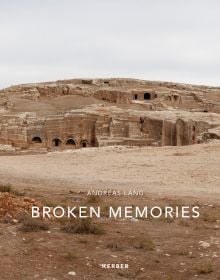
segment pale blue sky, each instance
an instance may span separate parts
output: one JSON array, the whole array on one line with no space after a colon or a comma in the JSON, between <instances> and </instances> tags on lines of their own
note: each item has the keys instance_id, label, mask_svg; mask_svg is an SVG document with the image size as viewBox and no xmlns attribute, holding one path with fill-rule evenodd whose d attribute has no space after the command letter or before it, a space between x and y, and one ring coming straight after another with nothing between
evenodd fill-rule
<instances>
[{"instance_id":1,"label":"pale blue sky","mask_svg":"<svg viewBox=\"0 0 220 280\"><path fill-rule=\"evenodd\" d=\"M8 1L0 0L0 88L4 87L12 84L82 77L130 77L151 80L159 80L203 84L216 85L220 86L220 0L214 0L79 0L12 0Z\"/></svg>"}]
</instances>

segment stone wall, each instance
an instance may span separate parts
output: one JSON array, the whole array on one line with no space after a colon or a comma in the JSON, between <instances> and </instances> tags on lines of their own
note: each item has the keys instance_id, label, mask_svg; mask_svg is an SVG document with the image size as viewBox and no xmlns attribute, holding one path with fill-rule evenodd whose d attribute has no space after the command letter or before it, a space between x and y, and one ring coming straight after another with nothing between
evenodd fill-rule
<instances>
[{"instance_id":1,"label":"stone wall","mask_svg":"<svg viewBox=\"0 0 220 280\"><path fill-rule=\"evenodd\" d=\"M0 144L12 145L13 147L33 149L44 148L49 150L54 149L73 149L83 147L91 147L109 145L122 145L145 146L149 145L160 146L178 145L179 146L193 144L197 143L197 139L201 134L218 125L218 123L209 123L208 121L196 120L196 113L192 113L187 117L178 117L178 112L170 114L158 112L126 112L122 110L108 110L101 107L99 112L98 109L78 110L73 110L63 114L40 117L33 113L28 113L2 116L0 120ZM210 116L211 121L214 116ZM200 114L197 118L201 118Z\"/></svg>"},{"instance_id":2,"label":"stone wall","mask_svg":"<svg viewBox=\"0 0 220 280\"><path fill-rule=\"evenodd\" d=\"M27 130L27 137L29 145L33 146L41 144L41 146L49 149L56 148L66 149L67 148L79 148L85 146L96 146L95 127L96 117L87 114L83 115L66 114L63 116L51 116L42 121L36 120L30 124ZM42 143L34 143L33 139L37 137L41 139Z\"/></svg>"},{"instance_id":3,"label":"stone wall","mask_svg":"<svg viewBox=\"0 0 220 280\"><path fill-rule=\"evenodd\" d=\"M182 146L196 143L198 136L209 129L210 125L206 122L181 119L171 120L157 119L144 116L131 116L125 117L124 115L108 116L99 116L95 114L84 114L69 113L62 115L56 115L48 117L38 117L34 114L30 115L13 117L6 116L1 118L0 127L0 144L7 144L22 148L45 148L49 149L58 148L62 149L99 146L99 140L103 142L105 138L106 143L124 144L127 143L135 145L155 145L159 146L170 145L175 145Z\"/></svg>"}]
</instances>

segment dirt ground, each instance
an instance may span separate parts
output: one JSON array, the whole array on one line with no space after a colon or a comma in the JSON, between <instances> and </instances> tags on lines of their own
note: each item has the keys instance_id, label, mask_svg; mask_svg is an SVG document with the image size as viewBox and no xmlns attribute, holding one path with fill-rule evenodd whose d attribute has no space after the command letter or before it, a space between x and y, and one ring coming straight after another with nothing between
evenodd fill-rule
<instances>
[{"instance_id":1,"label":"dirt ground","mask_svg":"<svg viewBox=\"0 0 220 280\"><path fill-rule=\"evenodd\" d=\"M45 189L54 190L70 189L79 190L112 188L121 190L128 189L137 189L160 196L163 195L187 197L188 196L208 200L220 201L220 144L206 144L201 145L197 145L178 147L147 147L143 148L131 147L130 148L122 147L88 148L71 151L55 152L46 154L13 156L0 156L0 183L5 184L10 183L18 187L29 186Z\"/></svg>"},{"instance_id":2,"label":"dirt ground","mask_svg":"<svg viewBox=\"0 0 220 280\"><path fill-rule=\"evenodd\" d=\"M46 227L36 232L22 229L25 224L25 217L2 218L0 224L0 279L28 280L95 279L105 280L112 279L120 280L127 279L181 280L202 279L220 279L220 144L209 144L181 147L165 147L127 148L123 147L89 148L78 150L34 155L0 156L0 185L11 184L14 196L19 198L30 197L43 204L52 207L59 205L64 207L77 205L100 206L104 215L99 219L92 219L92 225L101 230L96 234L83 232L75 233L68 233L69 220L63 219L44 220ZM119 206L166 206L200 206L200 217L196 219L166 218L132 219L128 218L116 219L109 219L106 212L110 205ZM91 197L87 195L87 191L96 189L133 190L144 190L144 196L111 196ZM120 263L129 265L128 269L110 269L100 267L103 263L111 264Z\"/></svg>"}]
</instances>

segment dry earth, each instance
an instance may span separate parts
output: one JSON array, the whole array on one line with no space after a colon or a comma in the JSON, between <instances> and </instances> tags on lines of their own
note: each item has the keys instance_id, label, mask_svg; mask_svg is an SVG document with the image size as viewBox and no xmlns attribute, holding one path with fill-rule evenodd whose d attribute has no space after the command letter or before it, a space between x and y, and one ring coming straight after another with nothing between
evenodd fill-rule
<instances>
[{"instance_id":1,"label":"dry earth","mask_svg":"<svg viewBox=\"0 0 220 280\"><path fill-rule=\"evenodd\" d=\"M81 149L72 151L56 152L45 154L14 156L0 156L0 183L10 183L17 186L27 186L31 185L38 188L60 189L75 189L82 190L102 188L103 189L111 188L124 190L139 189L143 190L147 193L161 195L190 196L206 200L211 199L215 201L220 200L220 144L208 144L177 147L156 147L134 148L118 147L94 148Z\"/></svg>"},{"instance_id":2,"label":"dry earth","mask_svg":"<svg viewBox=\"0 0 220 280\"><path fill-rule=\"evenodd\" d=\"M33 198L40 203L51 206L61 205L65 206L84 205L101 206L104 214L109 205L121 206L125 205L148 206L158 205L162 207L166 206L199 205L201 217L197 219L122 219L111 220L105 215L100 219L93 220L94 225L105 231L101 234L72 234L61 231L63 227L69 223L65 220L45 222L49 229L32 232L25 232L20 229L25 222L25 218L18 217L18 222L4 218L0 224L0 280L39 280L86 279L114 280L136 279L171 280L220 279L220 168L220 143L180 147L144 148L129 148L121 147L93 148L45 154L19 155L0 156L0 183L5 185L9 182L16 191L15 196L22 199L24 195ZM125 196L113 197L89 198L86 194L87 189L106 189L108 188L124 190L143 189L145 194L143 197L129 197ZM129 269L104 269L100 268L100 263L129 263Z\"/></svg>"}]
</instances>

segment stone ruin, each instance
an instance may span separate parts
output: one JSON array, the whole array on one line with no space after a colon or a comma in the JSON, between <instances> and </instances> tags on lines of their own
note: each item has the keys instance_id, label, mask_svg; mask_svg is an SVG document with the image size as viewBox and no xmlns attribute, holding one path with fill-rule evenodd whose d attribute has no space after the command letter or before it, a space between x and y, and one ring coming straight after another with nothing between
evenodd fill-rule
<instances>
[{"instance_id":1,"label":"stone ruin","mask_svg":"<svg viewBox=\"0 0 220 280\"><path fill-rule=\"evenodd\" d=\"M96 147L112 145L147 146L163 146L167 145L180 146L205 142L211 139L220 139L220 87L197 86L164 82L154 82L130 79L74 79L61 81L13 86L0 91L0 146L11 147L16 150L28 149L35 150L73 149L84 147Z\"/></svg>"}]
</instances>

